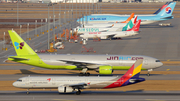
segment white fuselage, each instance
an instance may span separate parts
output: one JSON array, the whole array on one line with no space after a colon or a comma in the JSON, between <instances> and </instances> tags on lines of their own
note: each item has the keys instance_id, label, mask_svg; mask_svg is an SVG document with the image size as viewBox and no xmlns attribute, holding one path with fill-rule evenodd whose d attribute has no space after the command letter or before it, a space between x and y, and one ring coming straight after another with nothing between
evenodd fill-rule
<instances>
[{"instance_id":1,"label":"white fuselage","mask_svg":"<svg viewBox=\"0 0 180 101\"><path fill-rule=\"evenodd\" d=\"M92 38L96 38L97 37L102 39L106 39L111 37L114 38L119 38L131 36L138 34L140 33L133 31L115 31L113 32L88 32L81 35L79 36L82 37L84 39Z\"/></svg>"},{"instance_id":2,"label":"white fuselage","mask_svg":"<svg viewBox=\"0 0 180 101\"><path fill-rule=\"evenodd\" d=\"M119 79L121 77L82 77L76 76L78 77L72 76L68 76L64 77L58 76L40 76L32 77L34 76L30 77L32 76L28 77L23 77L19 79L15 82L14 81L13 86L20 88L34 89L45 88L57 89L59 86L63 86L67 85L68 86L73 84L77 84L84 83L88 85L83 88L90 88L88 89L95 88L100 89L105 87L109 85L110 84L111 84Z\"/></svg>"}]
</instances>

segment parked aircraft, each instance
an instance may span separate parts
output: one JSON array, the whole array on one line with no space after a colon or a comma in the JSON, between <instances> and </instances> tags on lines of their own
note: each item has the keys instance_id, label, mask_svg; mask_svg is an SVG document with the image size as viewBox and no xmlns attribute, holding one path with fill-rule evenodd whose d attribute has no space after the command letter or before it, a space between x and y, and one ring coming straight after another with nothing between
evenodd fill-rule
<instances>
[{"instance_id":1,"label":"parked aircraft","mask_svg":"<svg viewBox=\"0 0 180 101\"><path fill-rule=\"evenodd\" d=\"M136 17L131 19L128 23L117 23L109 24L111 23L104 24L100 23L92 24L87 24L80 26L77 27L72 30L76 31L79 35L80 34L87 32L103 32L118 31L125 31L132 28L136 22L137 16Z\"/></svg>"},{"instance_id":2,"label":"parked aircraft","mask_svg":"<svg viewBox=\"0 0 180 101\"><path fill-rule=\"evenodd\" d=\"M27 92L28 95L29 93L29 89L58 89L58 92L61 93L70 93L76 91L77 96L78 95L81 94L81 89L107 89L112 88L125 86L135 84L140 82L145 81L145 78L141 78L139 77L143 61L143 59L138 59L125 74L121 77L83 77L67 76L63 77L57 76L37 76L31 77L31 76L19 78L16 82L13 83L14 88L15 87L28 89Z\"/></svg>"},{"instance_id":3,"label":"parked aircraft","mask_svg":"<svg viewBox=\"0 0 180 101\"><path fill-rule=\"evenodd\" d=\"M126 23L117 22L113 23L94 23L88 24L90 23L86 24L76 27L79 28L84 28L82 27L87 28L96 27L105 28L109 28L118 27L122 27L126 25L128 25L126 24L130 22L129 21ZM138 15L137 17L137 15L133 17L130 21L134 24L136 23Z\"/></svg>"},{"instance_id":4,"label":"parked aircraft","mask_svg":"<svg viewBox=\"0 0 180 101\"><path fill-rule=\"evenodd\" d=\"M90 73L86 71L89 70L94 70L98 72L100 74L112 74L113 72L113 70L128 70L133 63L138 59L144 59L142 67L144 67L142 69L146 70L151 71L154 69L163 65L158 59L152 57L139 55L102 55L98 54L92 55L72 54L36 54L29 46L16 32L12 30L8 30L9 34L13 44L15 50L17 55L15 56L9 56L8 59L9 60L34 66L40 67L48 69L64 69L77 70L81 70L83 71L79 74L82 75L90 75Z\"/></svg>"},{"instance_id":5,"label":"parked aircraft","mask_svg":"<svg viewBox=\"0 0 180 101\"><path fill-rule=\"evenodd\" d=\"M176 2L168 2L164 5L158 10L153 14L143 15L138 15L138 19L137 20L141 19L142 21L142 25L144 24L148 24L152 23L166 20L173 19L172 13L173 13L174 8L176 4ZM123 21L127 19L129 15L125 15L111 14L92 14L88 16L87 15L88 20L87 18L88 23L106 23L115 22L119 22ZM78 19L77 21L84 19L84 22L86 17L83 17L83 18Z\"/></svg>"},{"instance_id":6,"label":"parked aircraft","mask_svg":"<svg viewBox=\"0 0 180 101\"><path fill-rule=\"evenodd\" d=\"M123 27L125 28L120 31L111 31L97 32L87 32L80 35L81 38L88 40L90 38L97 38L95 37L102 39L108 39L108 37L111 41L112 38L119 38L131 36L138 34L140 33L138 32L139 30L140 25L141 21L142 20L138 20L138 22L136 22L136 23L132 28L132 29L127 30L127 27Z\"/></svg>"}]
</instances>

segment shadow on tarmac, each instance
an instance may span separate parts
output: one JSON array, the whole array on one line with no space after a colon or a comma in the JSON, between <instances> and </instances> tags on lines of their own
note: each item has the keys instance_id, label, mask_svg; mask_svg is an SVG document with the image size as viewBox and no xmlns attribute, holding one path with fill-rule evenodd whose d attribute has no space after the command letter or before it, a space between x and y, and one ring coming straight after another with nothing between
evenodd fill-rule
<instances>
[{"instance_id":1,"label":"shadow on tarmac","mask_svg":"<svg viewBox=\"0 0 180 101\"><path fill-rule=\"evenodd\" d=\"M82 90L81 95L98 95L96 96L101 95L141 95L139 96L144 95L148 95L150 96L155 95L159 96L157 95L165 95L163 96L169 95L180 96L180 93L176 93L164 92L160 93L154 92L144 92L144 90L142 89L138 89L140 90L123 91L83 91ZM29 95L74 95L79 96L74 93L76 92L68 93L60 93L57 91L29 91ZM26 91L19 91L15 92L12 92L0 93L0 95L27 95Z\"/></svg>"},{"instance_id":2,"label":"shadow on tarmac","mask_svg":"<svg viewBox=\"0 0 180 101\"><path fill-rule=\"evenodd\" d=\"M16 73L19 74L32 75L43 75L56 76L77 76L80 74L76 72L69 72L67 71L68 74L60 74L62 73L56 74L48 74L36 73L29 70L24 69L20 69L21 73ZM122 76L125 74L116 74L106 75L94 74L90 74L90 76ZM150 74L150 76L155 76L162 75L164 74ZM147 74L139 74L142 76L147 76Z\"/></svg>"}]
</instances>

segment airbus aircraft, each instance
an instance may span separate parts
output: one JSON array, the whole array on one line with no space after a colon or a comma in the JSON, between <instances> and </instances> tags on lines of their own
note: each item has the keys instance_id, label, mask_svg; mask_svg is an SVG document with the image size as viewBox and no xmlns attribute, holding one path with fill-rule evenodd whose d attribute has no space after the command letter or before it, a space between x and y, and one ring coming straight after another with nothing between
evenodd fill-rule
<instances>
[{"instance_id":1,"label":"airbus aircraft","mask_svg":"<svg viewBox=\"0 0 180 101\"><path fill-rule=\"evenodd\" d=\"M100 74L112 74L113 72L113 70L128 70L133 63L138 59L144 59L142 67L144 67L142 69L146 70L151 71L154 69L163 65L158 59L152 57L140 55L101 55L97 54L93 55L71 54L36 54L29 46L16 32L12 30L8 30L9 34L13 44L14 48L16 52L17 56L9 56L8 59L9 60L34 66L50 69L64 69L77 70L81 70L83 71L79 74L82 75L89 75L91 74L86 71L89 70L94 70L98 72Z\"/></svg>"},{"instance_id":2,"label":"airbus aircraft","mask_svg":"<svg viewBox=\"0 0 180 101\"><path fill-rule=\"evenodd\" d=\"M80 35L81 38L88 40L90 38L95 38L96 37L102 39L108 39L108 37L111 41L112 38L119 38L131 36L138 34L140 33L138 32L139 30L140 25L141 21L142 20L138 20L138 22L136 22L136 23L132 28L132 29L127 30L126 31L127 27L123 27L126 28L121 31L112 31L98 32L87 32Z\"/></svg>"},{"instance_id":3,"label":"airbus aircraft","mask_svg":"<svg viewBox=\"0 0 180 101\"><path fill-rule=\"evenodd\" d=\"M172 13L173 13L174 8L176 4L176 2L168 2L164 5L158 10L153 14L143 15L138 15L138 19L136 20L141 19L142 21L142 25L144 24L148 24L152 23L166 20L173 19ZM119 21L117 22L121 21L120 22L125 20L127 19L129 15L125 15L111 14L92 14L88 16L87 15L88 20L87 18L88 23L103 23L116 22ZM86 17L83 17L83 18L78 19L77 21L84 19L84 22Z\"/></svg>"},{"instance_id":4,"label":"airbus aircraft","mask_svg":"<svg viewBox=\"0 0 180 101\"><path fill-rule=\"evenodd\" d=\"M125 31L132 28L136 22L137 17L136 15L135 19L131 19L128 23L121 23L107 24L109 23L105 24L100 24L102 23L94 24L86 24L82 27L83 26L79 27L79 26L73 29L75 32L76 30L78 34L81 34L87 32L105 32L120 31Z\"/></svg>"},{"instance_id":5,"label":"airbus aircraft","mask_svg":"<svg viewBox=\"0 0 180 101\"><path fill-rule=\"evenodd\" d=\"M13 83L14 88L15 87L28 89L27 92L28 95L29 93L29 89L57 89L58 87L58 92L61 93L68 93L72 92L77 91L76 93L78 96L81 92L81 89L107 89L112 88L125 86L138 83L146 80L144 79L146 78L141 78L139 77L143 61L143 59L138 59L126 73L121 77L83 77L67 76L63 77L55 76L38 76L30 77L32 76L19 78L16 82Z\"/></svg>"}]
</instances>

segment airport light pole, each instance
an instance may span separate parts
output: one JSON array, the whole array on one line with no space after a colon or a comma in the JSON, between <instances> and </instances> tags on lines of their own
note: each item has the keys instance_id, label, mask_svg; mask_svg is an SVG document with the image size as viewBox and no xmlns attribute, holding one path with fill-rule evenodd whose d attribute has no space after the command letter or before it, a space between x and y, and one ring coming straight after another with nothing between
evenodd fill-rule
<instances>
[{"instance_id":1,"label":"airport light pole","mask_svg":"<svg viewBox=\"0 0 180 101\"><path fill-rule=\"evenodd\" d=\"M65 24L65 42L66 40L66 12L64 12L64 16Z\"/></svg>"},{"instance_id":2,"label":"airport light pole","mask_svg":"<svg viewBox=\"0 0 180 101\"><path fill-rule=\"evenodd\" d=\"M96 2L96 14L98 14L97 7L98 2L97 4Z\"/></svg>"},{"instance_id":3,"label":"airport light pole","mask_svg":"<svg viewBox=\"0 0 180 101\"><path fill-rule=\"evenodd\" d=\"M65 24L66 22L66 0L65 1L65 14L64 12L65 16Z\"/></svg>"},{"instance_id":4,"label":"airport light pole","mask_svg":"<svg viewBox=\"0 0 180 101\"><path fill-rule=\"evenodd\" d=\"M89 1L89 16L90 14L90 0Z\"/></svg>"},{"instance_id":5,"label":"airport light pole","mask_svg":"<svg viewBox=\"0 0 180 101\"><path fill-rule=\"evenodd\" d=\"M59 12L59 34L61 30L61 16Z\"/></svg>"},{"instance_id":6,"label":"airport light pole","mask_svg":"<svg viewBox=\"0 0 180 101\"><path fill-rule=\"evenodd\" d=\"M3 49L5 49L5 31L4 34L4 38Z\"/></svg>"},{"instance_id":7,"label":"airport light pole","mask_svg":"<svg viewBox=\"0 0 180 101\"><path fill-rule=\"evenodd\" d=\"M54 22L53 29L53 46L55 49L55 16L54 14L53 24Z\"/></svg>"},{"instance_id":8,"label":"airport light pole","mask_svg":"<svg viewBox=\"0 0 180 101\"><path fill-rule=\"evenodd\" d=\"M35 34L37 37L37 20L35 20Z\"/></svg>"},{"instance_id":9,"label":"airport light pole","mask_svg":"<svg viewBox=\"0 0 180 101\"><path fill-rule=\"evenodd\" d=\"M27 23L27 39L29 39L29 23Z\"/></svg>"},{"instance_id":10,"label":"airport light pole","mask_svg":"<svg viewBox=\"0 0 180 101\"><path fill-rule=\"evenodd\" d=\"M59 4L59 33L61 33L61 1Z\"/></svg>"},{"instance_id":11,"label":"airport light pole","mask_svg":"<svg viewBox=\"0 0 180 101\"><path fill-rule=\"evenodd\" d=\"M46 29L46 25L45 27L45 31L47 31L48 30L48 26L47 26L47 30ZM47 18L45 18L46 22L47 25L47 19Z\"/></svg>"},{"instance_id":12,"label":"airport light pole","mask_svg":"<svg viewBox=\"0 0 180 101\"><path fill-rule=\"evenodd\" d=\"M39 34L42 34L42 23L43 19L41 19L41 33Z\"/></svg>"},{"instance_id":13,"label":"airport light pole","mask_svg":"<svg viewBox=\"0 0 180 101\"><path fill-rule=\"evenodd\" d=\"M92 5L93 13L94 15L94 0L93 0Z\"/></svg>"},{"instance_id":14,"label":"airport light pole","mask_svg":"<svg viewBox=\"0 0 180 101\"><path fill-rule=\"evenodd\" d=\"M50 33L50 19L51 17L49 15L49 6L51 6L50 2L48 5L48 31L47 29L48 33L48 50L50 48L49 45Z\"/></svg>"},{"instance_id":15,"label":"airport light pole","mask_svg":"<svg viewBox=\"0 0 180 101\"><path fill-rule=\"evenodd\" d=\"M82 24L84 25L84 20L83 17L84 19L83 14L84 14L83 9L83 0L82 1L82 18L81 16L82 20Z\"/></svg>"},{"instance_id":16,"label":"airport light pole","mask_svg":"<svg viewBox=\"0 0 180 101\"><path fill-rule=\"evenodd\" d=\"M77 21L77 4L77 0L76 1L76 19L75 20ZM77 26L77 22L76 22L75 21L75 26Z\"/></svg>"},{"instance_id":17,"label":"airport light pole","mask_svg":"<svg viewBox=\"0 0 180 101\"><path fill-rule=\"evenodd\" d=\"M71 10L72 18L71 27L72 33L73 35L73 29L72 31L73 26L72 23L74 22L73 17L73 9Z\"/></svg>"},{"instance_id":18,"label":"airport light pole","mask_svg":"<svg viewBox=\"0 0 180 101\"><path fill-rule=\"evenodd\" d=\"M87 23L87 0L86 1L86 25Z\"/></svg>"},{"instance_id":19,"label":"airport light pole","mask_svg":"<svg viewBox=\"0 0 180 101\"><path fill-rule=\"evenodd\" d=\"M20 37L21 35L21 31L22 25L20 25Z\"/></svg>"},{"instance_id":20,"label":"airport light pole","mask_svg":"<svg viewBox=\"0 0 180 101\"><path fill-rule=\"evenodd\" d=\"M54 7L54 3L53 5L53 46L55 49L55 20Z\"/></svg>"},{"instance_id":21,"label":"airport light pole","mask_svg":"<svg viewBox=\"0 0 180 101\"><path fill-rule=\"evenodd\" d=\"M17 27L19 25L19 21L18 14L18 8L19 0L17 0Z\"/></svg>"}]
</instances>

